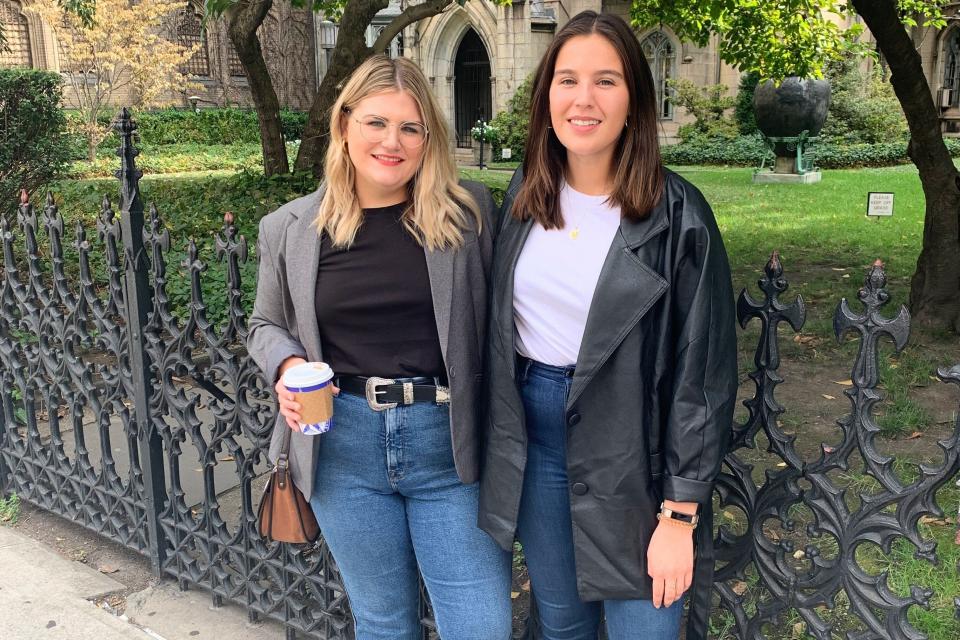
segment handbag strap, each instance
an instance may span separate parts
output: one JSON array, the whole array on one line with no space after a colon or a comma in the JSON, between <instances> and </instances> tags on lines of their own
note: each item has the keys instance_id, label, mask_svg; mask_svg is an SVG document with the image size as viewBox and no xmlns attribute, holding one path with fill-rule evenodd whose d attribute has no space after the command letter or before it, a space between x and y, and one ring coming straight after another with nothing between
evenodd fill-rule
<instances>
[{"instance_id":1,"label":"handbag strap","mask_svg":"<svg viewBox=\"0 0 960 640\"><path fill-rule=\"evenodd\" d=\"M291 435L292 429L284 422L283 426L284 432L282 438L281 449L275 467L279 488L284 488L289 477L289 455L291 443Z\"/></svg>"},{"instance_id":2,"label":"handbag strap","mask_svg":"<svg viewBox=\"0 0 960 640\"><path fill-rule=\"evenodd\" d=\"M292 429L287 425L284 419L283 424L284 432L281 445L280 456L282 458L288 458L290 450Z\"/></svg>"}]
</instances>

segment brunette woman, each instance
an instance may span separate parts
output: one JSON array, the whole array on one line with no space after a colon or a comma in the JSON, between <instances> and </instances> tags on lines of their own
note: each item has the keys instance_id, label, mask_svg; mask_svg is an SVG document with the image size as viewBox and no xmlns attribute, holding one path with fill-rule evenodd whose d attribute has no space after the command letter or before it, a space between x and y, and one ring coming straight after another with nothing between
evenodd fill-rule
<instances>
[{"instance_id":1,"label":"brunette woman","mask_svg":"<svg viewBox=\"0 0 960 640\"><path fill-rule=\"evenodd\" d=\"M417 569L424 578L443 640L504 640L510 636L510 558L477 526L478 464L477 414L491 241L492 200L487 189L476 183L460 183L448 146L448 130L421 70L408 60L375 56L357 67L333 107L324 183L319 191L285 205L262 220L258 242L260 265L255 308L250 321L249 352L275 386L280 408L270 459L276 459L284 429L293 429L290 462L293 482L310 500L325 539L341 572L355 619L357 640L419 640ZM298 432L299 406L279 380L285 369L306 360L327 362L335 372L334 428L318 437Z\"/></svg>"},{"instance_id":2,"label":"brunette woman","mask_svg":"<svg viewBox=\"0 0 960 640\"><path fill-rule=\"evenodd\" d=\"M558 32L535 73L525 160L507 191L495 254L488 351L489 382L487 446L481 488L480 524L506 549L517 535L523 548L545 640L596 638L603 611L610 639L676 640L686 593L694 581L699 589L690 600L693 623L686 638L703 637L711 581L711 495L730 430L737 382L733 297L726 254L711 209L697 189L660 165L655 84L636 36L621 18L587 11L575 16Z\"/></svg>"}]
</instances>

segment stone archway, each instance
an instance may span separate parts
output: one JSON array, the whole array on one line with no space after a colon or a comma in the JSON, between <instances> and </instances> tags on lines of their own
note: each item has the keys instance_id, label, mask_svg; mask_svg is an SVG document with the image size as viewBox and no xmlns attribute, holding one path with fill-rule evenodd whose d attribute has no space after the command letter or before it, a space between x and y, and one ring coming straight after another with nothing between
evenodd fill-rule
<instances>
[{"instance_id":1,"label":"stone archway","mask_svg":"<svg viewBox=\"0 0 960 640\"><path fill-rule=\"evenodd\" d=\"M483 2L467 2L465 6L455 8L417 24L415 28L414 39L419 44L410 54L421 67L431 83L450 130L451 144L454 148L459 144L470 146L470 139L459 141L457 134L456 110L455 71L457 55L468 31L475 32L482 44L489 63L490 72L488 78L491 96L495 95L496 75L498 70L497 47L497 26L496 15L491 3ZM487 110L487 119L493 115Z\"/></svg>"},{"instance_id":2,"label":"stone archway","mask_svg":"<svg viewBox=\"0 0 960 640\"><path fill-rule=\"evenodd\" d=\"M939 43L940 51L938 57L940 61L940 70L936 74L933 85L939 79L941 89L937 98L940 109L947 109L960 107L960 27L954 27L942 33Z\"/></svg>"},{"instance_id":3,"label":"stone archway","mask_svg":"<svg viewBox=\"0 0 960 640\"><path fill-rule=\"evenodd\" d=\"M491 75L491 65L484 44L475 30L471 27L465 33L458 46L454 66L454 121L457 146L463 148L472 147L471 129L478 120L490 121L492 114L492 105L490 79Z\"/></svg>"}]
</instances>

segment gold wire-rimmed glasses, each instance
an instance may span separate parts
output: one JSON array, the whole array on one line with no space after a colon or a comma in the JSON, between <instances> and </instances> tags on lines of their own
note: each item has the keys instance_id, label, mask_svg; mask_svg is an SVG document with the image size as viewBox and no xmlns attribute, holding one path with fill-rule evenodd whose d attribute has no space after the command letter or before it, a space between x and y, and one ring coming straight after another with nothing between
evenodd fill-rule
<instances>
[{"instance_id":1,"label":"gold wire-rimmed glasses","mask_svg":"<svg viewBox=\"0 0 960 640\"><path fill-rule=\"evenodd\" d=\"M418 122L408 121L395 124L384 118L376 115L368 115L360 117L351 118L359 124L361 136L370 143L379 143L386 139L390 127L398 127L398 137L401 145L407 148L416 148L422 146L426 140L429 132L425 126Z\"/></svg>"}]
</instances>

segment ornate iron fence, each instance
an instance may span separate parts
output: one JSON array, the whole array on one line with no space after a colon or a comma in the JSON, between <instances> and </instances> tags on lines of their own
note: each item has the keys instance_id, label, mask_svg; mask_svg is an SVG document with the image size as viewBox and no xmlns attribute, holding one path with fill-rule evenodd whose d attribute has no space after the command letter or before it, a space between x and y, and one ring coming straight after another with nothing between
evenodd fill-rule
<instances>
[{"instance_id":1,"label":"ornate iron fence","mask_svg":"<svg viewBox=\"0 0 960 640\"><path fill-rule=\"evenodd\" d=\"M208 317L200 250L191 239L182 267L188 275L191 293L189 308L173 309L167 293L171 241L155 206L144 212L132 141L135 127L125 109L116 124L122 135L120 218L104 198L93 241L78 221L70 245L65 245L64 222L50 196L39 214L23 195L15 227L0 220L5 269L0 287L0 404L0 487L149 557L156 572L211 591L216 606L226 599L246 607L252 620L262 615L285 623L288 639L301 632L312 638L352 638L348 603L333 561L323 542L312 548L266 542L256 533L254 504L268 468L265 456L275 409L270 387L245 352L246 324L239 280L248 249L228 213L216 241L216 257L226 264L226 321L217 327ZM878 338L886 333L902 349L910 327L905 308L892 320L880 315L888 299L882 265L872 267L858 296L866 310L857 314L842 300L833 323L838 337L857 332L861 343L847 392L852 412L840 421L839 444L822 447L818 460L806 461L776 419L784 412L773 395L779 378L778 328L785 321L799 332L806 317L802 298L788 305L779 300L788 287L775 253L760 284L763 301L742 292L737 309L742 327L756 317L761 326L747 423L737 426L718 486L720 508L740 510L740 532L725 523L716 527L716 592L721 606L733 615L732 635L744 639L766 638L769 626L794 611L818 640L844 631L851 640L923 638L907 621L908 607L927 604L931 591L917 586L904 598L888 589L885 574L872 575L858 563L858 548L869 543L888 549L897 537L913 543L918 557L935 560L935 545L919 535L918 522L923 515L942 515L933 497L960 469L960 419L942 446L944 456L936 466L921 466L910 483L893 469L893 459L877 450L872 409L878 401ZM862 464L876 489L852 500L834 474ZM845 597L853 624L838 630L824 613ZM762 433L769 445L763 482L755 479L755 438ZM959 365L939 373L942 381L960 385ZM423 596L423 635L436 636Z\"/></svg>"}]
</instances>

